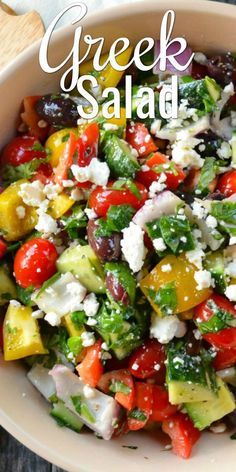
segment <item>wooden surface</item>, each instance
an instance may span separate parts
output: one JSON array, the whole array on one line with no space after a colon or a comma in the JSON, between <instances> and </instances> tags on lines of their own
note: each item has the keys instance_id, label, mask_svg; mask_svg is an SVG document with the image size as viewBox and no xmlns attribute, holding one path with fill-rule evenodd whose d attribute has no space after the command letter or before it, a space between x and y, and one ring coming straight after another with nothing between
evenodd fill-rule
<instances>
[{"instance_id":1,"label":"wooden surface","mask_svg":"<svg viewBox=\"0 0 236 472\"><path fill-rule=\"evenodd\" d=\"M37 456L26 448L13 438L6 432L0 427L0 472L63 472L62 469L56 467L50 464ZM225 0L224 3L230 3L236 5L236 0ZM1 16L0 18L0 36L1 34ZM2 52L2 45L1 47L1 54ZM224 0L217 0L222 1Z\"/></svg>"}]
</instances>

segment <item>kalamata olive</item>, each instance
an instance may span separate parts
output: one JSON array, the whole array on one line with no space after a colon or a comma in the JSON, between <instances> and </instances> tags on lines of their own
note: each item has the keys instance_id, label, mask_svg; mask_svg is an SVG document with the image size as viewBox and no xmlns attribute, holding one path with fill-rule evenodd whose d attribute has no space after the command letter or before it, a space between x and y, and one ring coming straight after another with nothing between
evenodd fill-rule
<instances>
[{"instance_id":1,"label":"kalamata olive","mask_svg":"<svg viewBox=\"0 0 236 472\"><path fill-rule=\"evenodd\" d=\"M125 289L118 280L115 276L115 275L110 272L108 272L106 276L105 282L107 290L108 290L114 300L114 301L122 303L124 305L128 305L130 301L129 296Z\"/></svg>"},{"instance_id":2,"label":"kalamata olive","mask_svg":"<svg viewBox=\"0 0 236 472\"><path fill-rule=\"evenodd\" d=\"M213 78L218 82L223 85L227 85L232 81L236 84L236 61L231 53L213 56L208 60L207 65L207 72L209 76Z\"/></svg>"},{"instance_id":3,"label":"kalamata olive","mask_svg":"<svg viewBox=\"0 0 236 472\"><path fill-rule=\"evenodd\" d=\"M76 104L73 100L62 95L49 95L42 96L36 103L35 108L39 116L48 123L55 125L59 125L63 127L72 127L77 125L77 121L79 117Z\"/></svg>"},{"instance_id":4,"label":"kalamata olive","mask_svg":"<svg viewBox=\"0 0 236 472\"><path fill-rule=\"evenodd\" d=\"M98 228L98 224L95 221L91 220L88 223L87 229L88 241L95 253L99 258L103 262L115 261L119 260L121 253L121 244L120 246L121 239L121 235L115 232L111 236L107 237L100 237L102 236L97 237L95 233Z\"/></svg>"},{"instance_id":5,"label":"kalamata olive","mask_svg":"<svg viewBox=\"0 0 236 472\"><path fill-rule=\"evenodd\" d=\"M197 340L194 335L193 331L189 331L187 335L186 351L188 355L193 356L198 356L200 352L201 348L201 340Z\"/></svg>"},{"instance_id":6,"label":"kalamata olive","mask_svg":"<svg viewBox=\"0 0 236 472\"><path fill-rule=\"evenodd\" d=\"M214 200L221 201L225 199L225 195L221 193L217 190L217 191L210 194L205 198L208 200Z\"/></svg>"},{"instance_id":7,"label":"kalamata olive","mask_svg":"<svg viewBox=\"0 0 236 472\"><path fill-rule=\"evenodd\" d=\"M195 150L200 154L202 158L205 158L210 156L213 157L218 157L217 152L219 148L220 148L223 141L222 139L213 132L212 131L208 131L206 132L200 133L196 136L198 140L199 139L202 140L200 144L196 146Z\"/></svg>"}]
</instances>

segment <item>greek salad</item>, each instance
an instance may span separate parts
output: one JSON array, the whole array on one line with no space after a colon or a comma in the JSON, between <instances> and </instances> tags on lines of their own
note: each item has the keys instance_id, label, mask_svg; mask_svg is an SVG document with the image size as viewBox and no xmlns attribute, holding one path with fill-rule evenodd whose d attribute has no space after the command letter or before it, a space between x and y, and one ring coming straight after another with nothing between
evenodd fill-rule
<instances>
[{"instance_id":1,"label":"greek salad","mask_svg":"<svg viewBox=\"0 0 236 472\"><path fill-rule=\"evenodd\" d=\"M133 67L125 72L132 75L132 119L127 121L124 106L124 75L108 66L98 75L99 87L91 91L99 102L104 85L118 87L121 99L121 117L106 119L100 114L91 122L78 117L77 104L82 102L78 95L58 93L24 98L17 125L16 136L2 149L1 156L0 230L0 273L1 347L6 362L22 359L27 367L27 377L51 405L51 414L58 424L79 432L87 427L99 437L107 440L141 429L160 428L166 434L174 453L188 459L203 430L219 433L228 430L229 438L236 439L235 433L229 429L235 410L236 374L236 133L236 58L230 53L213 56L197 53L188 74L179 76L178 91L178 118L163 120L158 111L158 96L163 87L168 87L173 70L166 73L142 72ZM146 84L154 90L157 113L154 120L137 118L137 108L140 104L139 88ZM145 55L145 62L154 61L152 52ZM84 71L95 74L88 63Z\"/></svg>"}]
</instances>

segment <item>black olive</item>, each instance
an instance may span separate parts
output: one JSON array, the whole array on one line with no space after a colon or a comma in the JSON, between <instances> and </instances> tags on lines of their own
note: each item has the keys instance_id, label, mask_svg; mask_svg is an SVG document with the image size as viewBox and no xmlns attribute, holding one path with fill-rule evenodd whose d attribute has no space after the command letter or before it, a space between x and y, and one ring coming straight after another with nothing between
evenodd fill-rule
<instances>
[{"instance_id":1,"label":"black olive","mask_svg":"<svg viewBox=\"0 0 236 472\"><path fill-rule=\"evenodd\" d=\"M79 117L76 104L70 97L66 98L62 95L45 95L38 100L35 106L37 112L41 119L52 125L55 125L65 127L70 127L77 126L77 121Z\"/></svg>"},{"instance_id":2,"label":"black olive","mask_svg":"<svg viewBox=\"0 0 236 472\"><path fill-rule=\"evenodd\" d=\"M111 236L107 237L96 236L96 230L99 228L96 222L91 219L88 223L87 229L88 241L90 245L96 254L102 262L115 261L119 260L121 253L121 244L120 246L121 238L121 233L114 232Z\"/></svg>"}]
</instances>

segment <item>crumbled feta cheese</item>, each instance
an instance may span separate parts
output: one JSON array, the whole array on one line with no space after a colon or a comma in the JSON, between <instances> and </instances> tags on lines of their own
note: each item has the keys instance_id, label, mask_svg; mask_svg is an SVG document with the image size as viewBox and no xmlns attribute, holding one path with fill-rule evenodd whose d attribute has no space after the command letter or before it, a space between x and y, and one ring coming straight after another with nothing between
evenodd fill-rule
<instances>
[{"instance_id":1,"label":"crumbled feta cheese","mask_svg":"<svg viewBox=\"0 0 236 472\"><path fill-rule=\"evenodd\" d=\"M226 297L231 301L235 302L236 300L236 284L232 284L230 285L226 288L225 293Z\"/></svg>"},{"instance_id":2,"label":"crumbled feta cheese","mask_svg":"<svg viewBox=\"0 0 236 472\"><path fill-rule=\"evenodd\" d=\"M44 314L42 310L36 310L32 312L32 318L36 319L40 319L44 317Z\"/></svg>"},{"instance_id":3,"label":"crumbled feta cheese","mask_svg":"<svg viewBox=\"0 0 236 472\"><path fill-rule=\"evenodd\" d=\"M89 347L95 344L95 338L94 333L88 332L83 332L81 335L82 343L83 347Z\"/></svg>"},{"instance_id":4,"label":"crumbled feta cheese","mask_svg":"<svg viewBox=\"0 0 236 472\"><path fill-rule=\"evenodd\" d=\"M202 202L196 199L195 199L191 206L192 206L192 212L194 216L196 216L200 219L202 219L207 216L208 212L206 208L202 203Z\"/></svg>"},{"instance_id":5,"label":"crumbled feta cheese","mask_svg":"<svg viewBox=\"0 0 236 472\"><path fill-rule=\"evenodd\" d=\"M43 191L44 187L42 183L38 180L36 180L32 182L33 183L28 182L21 184L19 192L18 192L23 201L26 205L30 206L39 207L44 198L44 194Z\"/></svg>"},{"instance_id":6,"label":"crumbled feta cheese","mask_svg":"<svg viewBox=\"0 0 236 472\"><path fill-rule=\"evenodd\" d=\"M206 55L201 52L198 52L194 53L194 59L196 63L197 61L197 63L202 65L206 65L207 61L207 59Z\"/></svg>"},{"instance_id":7,"label":"crumbled feta cheese","mask_svg":"<svg viewBox=\"0 0 236 472\"><path fill-rule=\"evenodd\" d=\"M90 399L95 397L96 393L94 389L87 385L86 384L83 388L83 393L85 398Z\"/></svg>"},{"instance_id":8,"label":"crumbled feta cheese","mask_svg":"<svg viewBox=\"0 0 236 472\"><path fill-rule=\"evenodd\" d=\"M84 212L90 221L91 220L98 218L98 216L94 210L89 208L86 208L84 211Z\"/></svg>"},{"instance_id":9,"label":"crumbled feta cheese","mask_svg":"<svg viewBox=\"0 0 236 472\"><path fill-rule=\"evenodd\" d=\"M84 195L81 189L77 188L76 188L72 190L71 195L71 199L75 201L79 201L84 200Z\"/></svg>"},{"instance_id":10,"label":"crumbled feta cheese","mask_svg":"<svg viewBox=\"0 0 236 472\"><path fill-rule=\"evenodd\" d=\"M73 180L64 180L63 179L62 184L64 188L69 188L74 187L75 184Z\"/></svg>"},{"instance_id":11,"label":"crumbled feta cheese","mask_svg":"<svg viewBox=\"0 0 236 472\"><path fill-rule=\"evenodd\" d=\"M45 186L43 190L44 195L45 195L48 200L52 200L56 198L58 195L58 194L62 192L62 188L59 184L55 184L51 182L46 185Z\"/></svg>"},{"instance_id":12,"label":"crumbled feta cheese","mask_svg":"<svg viewBox=\"0 0 236 472\"><path fill-rule=\"evenodd\" d=\"M233 260L233 261L228 264L225 268L225 270L226 274L233 278L236 278L236 259Z\"/></svg>"},{"instance_id":13,"label":"crumbled feta cheese","mask_svg":"<svg viewBox=\"0 0 236 472\"><path fill-rule=\"evenodd\" d=\"M142 164L141 169L143 172L147 172L151 169L150 168L148 165L143 165Z\"/></svg>"},{"instance_id":14,"label":"crumbled feta cheese","mask_svg":"<svg viewBox=\"0 0 236 472\"><path fill-rule=\"evenodd\" d=\"M91 317L95 316L98 310L99 306L99 302L98 302L95 294L93 293L89 293L85 298L83 302L83 308L85 312L86 316Z\"/></svg>"},{"instance_id":15,"label":"crumbled feta cheese","mask_svg":"<svg viewBox=\"0 0 236 472\"><path fill-rule=\"evenodd\" d=\"M59 326L61 322L61 316L57 313L53 312L49 312L45 315L44 319L52 326Z\"/></svg>"},{"instance_id":16,"label":"crumbled feta cheese","mask_svg":"<svg viewBox=\"0 0 236 472\"><path fill-rule=\"evenodd\" d=\"M81 167L77 165L72 165L71 168L72 172L75 177L77 181L82 183L88 181L89 181L97 185L105 186L107 183L109 178L110 172L108 165L104 162L99 161L97 158L93 158L88 166L84 167Z\"/></svg>"},{"instance_id":17,"label":"crumbled feta cheese","mask_svg":"<svg viewBox=\"0 0 236 472\"><path fill-rule=\"evenodd\" d=\"M163 191L166 187L165 181L167 180L165 173L161 173L157 181L152 182L152 183L149 189L149 197L151 198L155 197L156 193L159 193Z\"/></svg>"},{"instance_id":18,"label":"crumbled feta cheese","mask_svg":"<svg viewBox=\"0 0 236 472\"><path fill-rule=\"evenodd\" d=\"M234 236L235 237L230 237L229 243L230 247L232 245L236 245L236 237Z\"/></svg>"},{"instance_id":19,"label":"crumbled feta cheese","mask_svg":"<svg viewBox=\"0 0 236 472\"><path fill-rule=\"evenodd\" d=\"M165 264L161 266L161 268L162 272L171 272L172 268L171 264Z\"/></svg>"},{"instance_id":20,"label":"crumbled feta cheese","mask_svg":"<svg viewBox=\"0 0 236 472\"><path fill-rule=\"evenodd\" d=\"M101 348L106 351L110 350L109 349L108 346L106 342L104 342L101 344Z\"/></svg>"},{"instance_id":21,"label":"crumbled feta cheese","mask_svg":"<svg viewBox=\"0 0 236 472\"><path fill-rule=\"evenodd\" d=\"M201 244L198 243L196 248L194 249L195 250L187 251L185 255L187 259L190 263L195 265L198 269L202 269L202 262L205 255L204 250L203 252Z\"/></svg>"},{"instance_id":22,"label":"crumbled feta cheese","mask_svg":"<svg viewBox=\"0 0 236 472\"><path fill-rule=\"evenodd\" d=\"M204 159L202 159L195 149L196 146L201 143L201 140L191 136L187 133L188 132L184 130L177 133L177 138L172 147L172 160L183 168L190 167L201 168L204 163Z\"/></svg>"},{"instance_id":23,"label":"crumbled feta cheese","mask_svg":"<svg viewBox=\"0 0 236 472\"><path fill-rule=\"evenodd\" d=\"M17 207L16 210L17 217L20 219L24 219L25 218L26 212L25 207L20 205L20 206Z\"/></svg>"},{"instance_id":24,"label":"crumbled feta cheese","mask_svg":"<svg viewBox=\"0 0 236 472\"><path fill-rule=\"evenodd\" d=\"M154 248L158 251L164 251L167 247L163 239L163 238L159 237L161 238L157 238L153 240L153 244Z\"/></svg>"},{"instance_id":25,"label":"crumbled feta cheese","mask_svg":"<svg viewBox=\"0 0 236 472\"><path fill-rule=\"evenodd\" d=\"M210 272L206 270L199 270L194 273L194 278L197 283L197 290L202 290L206 288L208 288L213 285L213 281Z\"/></svg>"},{"instance_id":26,"label":"crumbled feta cheese","mask_svg":"<svg viewBox=\"0 0 236 472\"><path fill-rule=\"evenodd\" d=\"M128 228L126 228L122 231L123 235L123 239L121 241L121 246L124 257L128 263L130 268L134 272L139 272L143 266L146 254L146 249L144 243L144 231L137 225L131 222Z\"/></svg>"},{"instance_id":27,"label":"crumbled feta cheese","mask_svg":"<svg viewBox=\"0 0 236 472\"><path fill-rule=\"evenodd\" d=\"M151 321L150 336L157 339L160 343L165 344L169 343L175 336L179 338L184 336L186 332L186 324L178 319L177 315L172 315L162 318L158 317L154 312L152 315Z\"/></svg>"},{"instance_id":28,"label":"crumbled feta cheese","mask_svg":"<svg viewBox=\"0 0 236 472\"><path fill-rule=\"evenodd\" d=\"M214 229L217 227L218 223L217 224L217 219L214 217L210 215L208 216L207 216L206 220L206 224L209 228Z\"/></svg>"},{"instance_id":29,"label":"crumbled feta cheese","mask_svg":"<svg viewBox=\"0 0 236 472\"><path fill-rule=\"evenodd\" d=\"M151 133L155 135L160 131L162 122L160 119L159 119L152 121L151 127L150 129Z\"/></svg>"},{"instance_id":30,"label":"crumbled feta cheese","mask_svg":"<svg viewBox=\"0 0 236 472\"><path fill-rule=\"evenodd\" d=\"M19 307L22 305L16 300L12 299L11 301L10 299L10 304L15 307Z\"/></svg>"},{"instance_id":31,"label":"crumbled feta cheese","mask_svg":"<svg viewBox=\"0 0 236 472\"><path fill-rule=\"evenodd\" d=\"M42 212L38 210L37 212L39 215L38 221L36 226L35 227L36 230L43 233L44 236L47 236L51 234L57 234L59 230L58 229L57 223L55 219L46 213Z\"/></svg>"},{"instance_id":32,"label":"crumbled feta cheese","mask_svg":"<svg viewBox=\"0 0 236 472\"><path fill-rule=\"evenodd\" d=\"M93 326L97 325L97 320L95 318L89 317L91 318L88 318L86 323L87 323L88 326Z\"/></svg>"},{"instance_id":33,"label":"crumbled feta cheese","mask_svg":"<svg viewBox=\"0 0 236 472\"><path fill-rule=\"evenodd\" d=\"M227 142L225 141L221 143L221 147L217 149L217 155L222 159L228 159L232 156L232 152L230 144Z\"/></svg>"},{"instance_id":34,"label":"crumbled feta cheese","mask_svg":"<svg viewBox=\"0 0 236 472\"><path fill-rule=\"evenodd\" d=\"M103 125L103 129L107 131L114 131L112 130L116 131L118 128L118 126L116 124L108 123L104 123Z\"/></svg>"}]
</instances>

